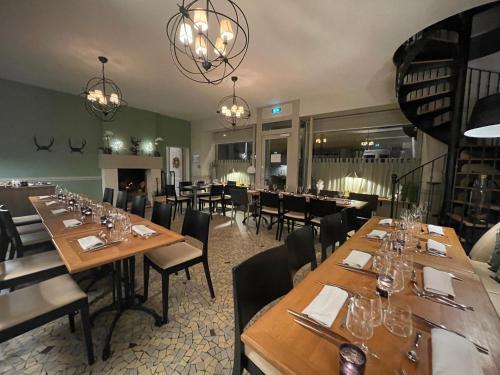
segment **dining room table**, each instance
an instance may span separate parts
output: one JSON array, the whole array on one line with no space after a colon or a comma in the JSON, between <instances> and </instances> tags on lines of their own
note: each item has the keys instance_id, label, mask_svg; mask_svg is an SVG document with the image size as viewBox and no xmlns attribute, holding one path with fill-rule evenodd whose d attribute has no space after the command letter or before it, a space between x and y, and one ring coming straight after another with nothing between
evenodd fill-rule
<instances>
[{"instance_id":1,"label":"dining room table","mask_svg":"<svg viewBox=\"0 0 500 375\"><path fill-rule=\"evenodd\" d=\"M428 226L424 224L416 237L421 241L419 247L426 247L428 238L446 245L446 256L440 256L415 248L413 262L417 285L423 285L423 267L428 266L451 274L461 280L453 279L454 300L471 308L463 309L423 298L415 293L410 284L412 278L405 275L403 290L390 296L390 304L410 306L412 334L405 337L394 335L383 324L374 328L373 335L367 342L369 347L379 358L366 354L366 374L433 374L433 346L431 330L439 325L466 337L478 350L474 355L485 374L500 374L500 320L479 278L475 273L454 229L443 227L443 236L429 233ZM343 262L354 249L373 255L381 248L382 241L367 237L372 230L382 230L389 233L395 228L380 225L381 217L373 217L347 241L339 247L318 267L312 271L289 292L245 329L241 337L245 350L253 353L253 360L276 373L291 374L339 374L339 346L341 342L354 342L358 340L346 327L346 322L349 299L343 304L331 326L324 327L314 324L303 325L304 321L293 316L291 312L302 312L326 285L333 285L350 293L358 293L362 290L376 290L377 274L372 269L373 256L361 270L354 270L344 266ZM421 338L418 348L418 362L409 360L408 352L412 347L418 332ZM460 354L452 353L450 360L459 363L470 358L460 358ZM388 306L387 298L382 298L384 306ZM342 338L336 341L329 339L333 336Z\"/></svg>"},{"instance_id":2,"label":"dining room table","mask_svg":"<svg viewBox=\"0 0 500 375\"><path fill-rule=\"evenodd\" d=\"M152 316L157 326L163 325L162 319L157 312L143 304L144 298L136 292L135 283L135 258L150 250L163 246L167 246L185 240L185 237L139 216L127 213L130 220L132 230L125 238L107 243L100 247L93 250L84 250L78 240L92 236L101 237L102 233L108 230L99 223L94 223L91 216L83 220L80 211L74 211L68 210L67 204L52 196L30 196L29 200L41 218L42 222L51 236L52 241L67 269L70 274L76 274L102 266L111 265L110 279L112 283L113 301L92 313L91 318L92 323L100 314L114 311L115 315L107 333L102 353L103 361L111 356L111 338L115 327L122 314L128 310L140 311ZM139 235L134 232L134 225L144 226L154 233L147 237ZM82 224L72 227L66 227L64 220L79 220Z\"/></svg>"}]
</instances>

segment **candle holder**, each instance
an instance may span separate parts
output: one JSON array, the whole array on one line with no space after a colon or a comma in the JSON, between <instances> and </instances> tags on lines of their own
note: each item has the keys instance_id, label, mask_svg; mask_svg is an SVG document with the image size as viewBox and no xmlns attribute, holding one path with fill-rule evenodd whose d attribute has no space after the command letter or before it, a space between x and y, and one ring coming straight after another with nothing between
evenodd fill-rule
<instances>
[{"instance_id":1,"label":"candle holder","mask_svg":"<svg viewBox=\"0 0 500 375\"><path fill-rule=\"evenodd\" d=\"M342 375L360 375L364 374L366 363L366 355L361 348L353 344L349 343L342 343L339 348L339 373Z\"/></svg>"}]
</instances>

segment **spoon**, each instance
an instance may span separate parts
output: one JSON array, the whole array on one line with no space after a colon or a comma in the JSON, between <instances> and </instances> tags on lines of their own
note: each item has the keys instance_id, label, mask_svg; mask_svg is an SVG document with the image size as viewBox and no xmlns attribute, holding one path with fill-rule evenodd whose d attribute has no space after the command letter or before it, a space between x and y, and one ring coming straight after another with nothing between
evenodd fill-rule
<instances>
[{"instance_id":1,"label":"spoon","mask_svg":"<svg viewBox=\"0 0 500 375\"><path fill-rule=\"evenodd\" d=\"M417 363L418 362L418 358L417 351L419 344L419 342L422 336L422 334L421 332L417 332L415 338L415 340L413 346L406 354L409 360L413 362L413 363Z\"/></svg>"}]
</instances>

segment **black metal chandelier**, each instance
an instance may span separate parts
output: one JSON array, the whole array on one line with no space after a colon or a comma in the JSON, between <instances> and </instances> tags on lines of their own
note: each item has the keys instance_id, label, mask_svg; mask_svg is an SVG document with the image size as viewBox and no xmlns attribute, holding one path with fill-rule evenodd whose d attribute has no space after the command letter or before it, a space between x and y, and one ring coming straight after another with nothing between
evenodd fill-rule
<instances>
[{"instance_id":1,"label":"black metal chandelier","mask_svg":"<svg viewBox=\"0 0 500 375\"><path fill-rule=\"evenodd\" d=\"M236 126L242 126L246 124L248 120L251 116L250 108L247 102L242 98L236 95L235 88L236 81L238 80L238 77L234 76L230 78L233 82L233 91L232 95L226 96L219 101L216 112L218 113L224 125L228 127L228 123L233 130Z\"/></svg>"},{"instance_id":2,"label":"black metal chandelier","mask_svg":"<svg viewBox=\"0 0 500 375\"><path fill-rule=\"evenodd\" d=\"M170 18L166 27L166 32L170 42L170 49L172 57L176 65L183 75L196 82L214 84L218 84L235 71L245 57L249 42L249 26L245 15L239 6L232 0L183 0L178 12Z\"/></svg>"},{"instance_id":3,"label":"black metal chandelier","mask_svg":"<svg viewBox=\"0 0 500 375\"><path fill-rule=\"evenodd\" d=\"M104 64L108 62L107 58L103 56L99 56L98 59L102 65L102 77L94 77L90 79L81 95L84 99L85 107L88 112L105 122L112 121L119 109L127 105L127 103L123 98L120 88L110 79L105 77Z\"/></svg>"}]
</instances>

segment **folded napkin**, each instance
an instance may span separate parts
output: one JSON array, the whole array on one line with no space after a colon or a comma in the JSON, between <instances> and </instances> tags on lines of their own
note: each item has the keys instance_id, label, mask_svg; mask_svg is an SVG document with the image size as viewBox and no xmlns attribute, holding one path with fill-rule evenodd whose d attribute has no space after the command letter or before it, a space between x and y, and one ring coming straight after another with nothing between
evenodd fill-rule
<instances>
[{"instance_id":1,"label":"folded napkin","mask_svg":"<svg viewBox=\"0 0 500 375\"><path fill-rule=\"evenodd\" d=\"M387 232L382 230L372 230L367 236L368 238L379 239L383 239L387 234Z\"/></svg>"},{"instance_id":2,"label":"folded napkin","mask_svg":"<svg viewBox=\"0 0 500 375\"><path fill-rule=\"evenodd\" d=\"M356 250L352 250L348 256L344 259L342 263L351 267L362 269L367 263L371 258L371 255L367 253L360 251Z\"/></svg>"},{"instance_id":3,"label":"folded napkin","mask_svg":"<svg viewBox=\"0 0 500 375\"><path fill-rule=\"evenodd\" d=\"M42 200L47 199L51 197L50 195L42 195L37 197L39 198L37 199Z\"/></svg>"},{"instance_id":4,"label":"folded napkin","mask_svg":"<svg viewBox=\"0 0 500 375\"><path fill-rule=\"evenodd\" d=\"M479 360L477 351L474 345L465 338L449 331L437 328L431 329L432 345L432 375L479 375L483 373Z\"/></svg>"},{"instance_id":5,"label":"folded napkin","mask_svg":"<svg viewBox=\"0 0 500 375\"><path fill-rule=\"evenodd\" d=\"M330 327L336 318L340 310L349 296L347 292L339 288L331 286L324 286L320 292L306 308L302 312L314 319Z\"/></svg>"},{"instance_id":6,"label":"folded napkin","mask_svg":"<svg viewBox=\"0 0 500 375\"><path fill-rule=\"evenodd\" d=\"M102 240L95 236L88 236L77 240L79 244L83 250L93 250L105 245L105 244Z\"/></svg>"},{"instance_id":7,"label":"folded napkin","mask_svg":"<svg viewBox=\"0 0 500 375\"><path fill-rule=\"evenodd\" d=\"M429 292L438 294L446 296L455 296L452 284L452 278L448 272L444 272L430 267L423 267L423 271L424 289Z\"/></svg>"},{"instance_id":8,"label":"folded napkin","mask_svg":"<svg viewBox=\"0 0 500 375\"><path fill-rule=\"evenodd\" d=\"M82 225L82 222L76 219L70 219L66 220L63 220L63 225L64 223L65 228L69 228L76 227Z\"/></svg>"},{"instance_id":9,"label":"folded napkin","mask_svg":"<svg viewBox=\"0 0 500 375\"><path fill-rule=\"evenodd\" d=\"M132 225L132 230L137 234L143 237L149 237L155 234L157 232L153 230L144 225L134 225L133 227Z\"/></svg>"},{"instance_id":10,"label":"folded napkin","mask_svg":"<svg viewBox=\"0 0 500 375\"><path fill-rule=\"evenodd\" d=\"M53 210L52 211L51 210L52 214L56 215L61 214L66 212L68 211L64 208L59 209Z\"/></svg>"},{"instance_id":11,"label":"folded napkin","mask_svg":"<svg viewBox=\"0 0 500 375\"><path fill-rule=\"evenodd\" d=\"M392 224L392 219L390 218L385 218L387 219L383 219L379 221L379 225L386 226L391 226Z\"/></svg>"},{"instance_id":12,"label":"folded napkin","mask_svg":"<svg viewBox=\"0 0 500 375\"><path fill-rule=\"evenodd\" d=\"M45 206L50 206L58 203L59 202L53 200L45 203L47 205Z\"/></svg>"},{"instance_id":13,"label":"folded napkin","mask_svg":"<svg viewBox=\"0 0 500 375\"><path fill-rule=\"evenodd\" d=\"M434 233L439 235L444 236L444 232L442 227L441 226L431 225L433 224L428 224L428 230L430 234Z\"/></svg>"},{"instance_id":14,"label":"folded napkin","mask_svg":"<svg viewBox=\"0 0 500 375\"><path fill-rule=\"evenodd\" d=\"M446 255L447 254L446 247L445 245L437 241L430 239L428 239L427 244L427 249L430 250Z\"/></svg>"}]
</instances>

